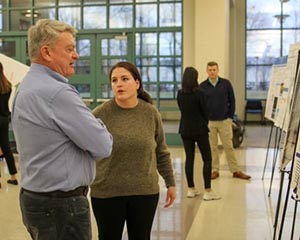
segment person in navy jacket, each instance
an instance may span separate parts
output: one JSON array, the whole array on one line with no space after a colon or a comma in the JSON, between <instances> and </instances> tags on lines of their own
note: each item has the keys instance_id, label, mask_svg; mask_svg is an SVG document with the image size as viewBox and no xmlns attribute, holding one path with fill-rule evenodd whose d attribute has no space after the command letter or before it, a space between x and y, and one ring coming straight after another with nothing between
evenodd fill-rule
<instances>
[{"instance_id":1,"label":"person in navy jacket","mask_svg":"<svg viewBox=\"0 0 300 240\"><path fill-rule=\"evenodd\" d=\"M208 78L201 83L200 87L204 92L206 96L209 112L208 116L209 122L208 126L210 131L209 136L209 140L211 145L212 155L212 173L211 178L215 179L219 177L219 167L220 169L218 150L218 134L220 137L225 153L229 168L233 175L233 177L247 180L251 178L250 176L242 172L238 165L233 146L232 139L233 135L232 128L232 121L235 110L235 98L233 89L230 81L218 76L219 70L217 62L210 61L207 65Z\"/></svg>"}]
</instances>

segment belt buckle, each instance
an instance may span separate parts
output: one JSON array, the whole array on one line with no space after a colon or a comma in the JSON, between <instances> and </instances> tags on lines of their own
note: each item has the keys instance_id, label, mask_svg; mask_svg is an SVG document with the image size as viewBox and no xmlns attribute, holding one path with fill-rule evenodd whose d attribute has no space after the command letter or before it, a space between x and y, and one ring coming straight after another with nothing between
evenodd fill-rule
<instances>
[{"instance_id":1,"label":"belt buckle","mask_svg":"<svg viewBox=\"0 0 300 240\"><path fill-rule=\"evenodd\" d=\"M87 196L89 188L86 186L83 188L83 195L86 196Z\"/></svg>"}]
</instances>

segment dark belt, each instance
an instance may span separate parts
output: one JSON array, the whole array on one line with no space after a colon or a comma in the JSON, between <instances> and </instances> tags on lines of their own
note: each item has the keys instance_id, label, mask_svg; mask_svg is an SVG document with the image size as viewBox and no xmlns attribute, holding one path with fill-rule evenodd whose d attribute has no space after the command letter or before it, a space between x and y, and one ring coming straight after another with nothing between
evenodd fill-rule
<instances>
[{"instance_id":1,"label":"dark belt","mask_svg":"<svg viewBox=\"0 0 300 240\"><path fill-rule=\"evenodd\" d=\"M70 191L60 191L60 190L49 192L36 192L32 191L22 188L21 191L28 193L37 195L52 198L65 198L79 196L87 196L88 191L88 187L86 186L82 186Z\"/></svg>"}]
</instances>

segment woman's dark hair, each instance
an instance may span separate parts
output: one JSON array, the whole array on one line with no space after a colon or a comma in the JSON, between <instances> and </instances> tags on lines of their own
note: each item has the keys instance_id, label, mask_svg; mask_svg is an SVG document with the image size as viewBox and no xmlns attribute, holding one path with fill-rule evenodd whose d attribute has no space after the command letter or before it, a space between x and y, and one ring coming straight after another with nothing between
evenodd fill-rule
<instances>
[{"instance_id":1,"label":"woman's dark hair","mask_svg":"<svg viewBox=\"0 0 300 240\"><path fill-rule=\"evenodd\" d=\"M119 62L113 66L110 71L109 75L109 79L111 80L111 76L114 69L119 68L124 68L129 71L134 79L139 81L140 86L138 90L137 91L138 94L137 97L144 100L145 101L152 104L153 102L150 95L145 91L144 90L143 88L141 76L138 70L135 65L129 62Z\"/></svg>"},{"instance_id":2,"label":"woman's dark hair","mask_svg":"<svg viewBox=\"0 0 300 240\"><path fill-rule=\"evenodd\" d=\"M0 94L4 94L10 92L12 88L12 85L8 80L5 75L3 70L3 66L1 62L0 63Z\"/></svg>"},{"instance_id":3,"label":"woman's dark hair","mask_svg":"<svg viewBox=\"0 0 300 240\"><path fill-rule=\"evenodd\" d=\"M191 67L186 67L183 74L182 81L182 90L184 93L188 93L197 91L198 87L199 87L198 80L198 72L195 68Z\"/></svg>"}]
</instances>

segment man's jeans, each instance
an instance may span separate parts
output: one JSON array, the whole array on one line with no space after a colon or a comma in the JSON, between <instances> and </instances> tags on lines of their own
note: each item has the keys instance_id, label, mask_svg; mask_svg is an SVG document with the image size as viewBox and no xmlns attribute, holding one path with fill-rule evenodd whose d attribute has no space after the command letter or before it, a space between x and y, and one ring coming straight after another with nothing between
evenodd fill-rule
<instances>
[{"instance_id":1,"label":"man's jeans","mask_svg":"<svg viewBox=\"0 0 300 240\"><path fill-rule=\"evenodd\" d=\"M22 213L23 222L31 236L33 240L92 240L90 212L89 203L86 196L79 196L63 198L51 198L30 193L21 189L20 196L20 205Z\"/></svg>"}]
</instances>

